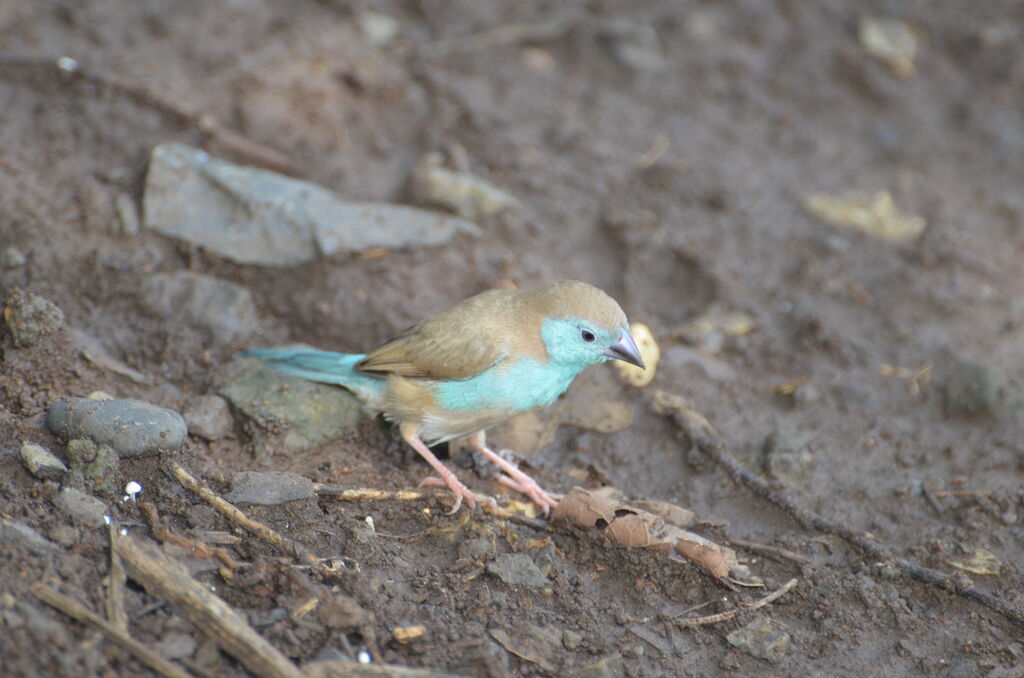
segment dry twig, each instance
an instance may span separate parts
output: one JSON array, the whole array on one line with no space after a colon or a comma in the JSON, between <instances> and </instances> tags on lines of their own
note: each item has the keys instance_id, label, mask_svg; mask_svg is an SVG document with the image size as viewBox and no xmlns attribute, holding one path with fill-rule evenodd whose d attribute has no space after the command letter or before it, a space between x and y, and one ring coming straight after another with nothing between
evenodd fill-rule
<instances>
[{"instance_id":1,"label":"dry twig","mask_svg":"<svg viewBox=\"0 0 1024 678\"><path fill-rule=\"evenodd\" d=\"M42 581L37 581L29 587L33 594L43 601L79 621L95 626L110 639L155 671L168 678L191 678L190 674L179 666L164 658L148 647L131 637L125 630L95 614L77 601L46 585Z\"/></svg>"},{"instance_id":2,"label":"dry twig","mask_svg":"<svg viewBox=\"0 0 1024 678\"><path fill-rule=\"evenodd\" d=\"M169 558L153 545L116 533L112 541L113 549L122 559L131 578L142 584L152 596L165 600L256 675L267 678L304 678L303 671L252 628L245 619L202 584L191 577L181 564Z\"/></svg>"},{"instance_id":3,"label":"dry twig","mask_svg":"<svg viewBox=\"0 0 1024 678\"><path fill-rule=\"evenodd\" d=\"M774 489L763 479L742 465L728 450L718 434L706 419L695 410L680 396L659 391L654 393L654 407L656 411L669 417L690 439L694 444L725 470L737 482L746 487L756 495L780 508L807 528L839 537L872 558L891 563L906 577L973 600L1001 614L1019 626L1024 626L1024 612L986 592L961 582L956 578L933 569L927 568L895 555L891 549L879 543L869 536L834 522L797 504L793 499Z\"/></svg>"},{"instance_id":4,"label":"dry twig","mask_svg":"<svg viewBox=\"0 0 1024 678\"><path fill-rule=\"evenodd\" d=\"M125 96L143 105L154 108L193 127L214 142L244 161L280 172L296 175L296 167L285 154L248 138L237 132L223 126L211 115L192 111L175 100L156 93L140 85L134 84L107 74L84 69L74 60L67 57L48 59L10 54L0 54L0 73L17 69L50 74L73 81L81 81L102 89Z\"/></svg>"},{"instance_id":5,"label":"dry twig","mask_svg":"<svg viewBox=\"0 0 1024 678\"><path fill-rule=\"evenodd\" d=\"M730 538L728 543L749 551L761 553L769 556L791 561L795 562L813 569L818 569L819 565L803 555L794 552L783 548L738 539Z\"/></svg>"},{"instance_id":6,"label":"dry twig","mask_svg":"<svg viewBox=\"0 0 1024 678\"><path fill-rule=\"evenodd\" d=\"M708 625L732 619L741 614L759 609L773 602L796 586L798 580L794 578L775 591L765 596L747 607L738 607L719 613L696 618L679 620L678 624L685 628L694 628L700 626Z\"/></svg>"},{"instance_id":7,"label":"dry twig","mask_svg":"<svg viewBox=\"0 0 1024 678\"><path fill-rule=\"evenodd\" d=\"M183 486L197 495L232 522L248 531L262 540L306 564L315 565L322 563L320 559L299 543L281 535L266 525L249 517L242 511L203 485L177 463L170 462L170 470L173 475Z\"/></svg>"}]
</instances>

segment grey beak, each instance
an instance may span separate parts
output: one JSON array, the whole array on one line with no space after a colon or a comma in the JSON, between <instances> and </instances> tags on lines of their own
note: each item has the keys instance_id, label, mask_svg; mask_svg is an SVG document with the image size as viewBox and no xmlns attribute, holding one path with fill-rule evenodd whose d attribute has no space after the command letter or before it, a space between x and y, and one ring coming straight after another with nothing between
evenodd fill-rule
<instances>
[{"instance_id":1,"label":"grey beak","mask_svg":"<svg viewBox=\"0 0 1024 678\"><path fill-rule=\"evenodd\" d=\"M620 360L639 367L645 370L645 366L640 354L638 347L627 329L623 329L619 340L609 347L603 354L610 358Z\"/></svg>"}]
</instances>

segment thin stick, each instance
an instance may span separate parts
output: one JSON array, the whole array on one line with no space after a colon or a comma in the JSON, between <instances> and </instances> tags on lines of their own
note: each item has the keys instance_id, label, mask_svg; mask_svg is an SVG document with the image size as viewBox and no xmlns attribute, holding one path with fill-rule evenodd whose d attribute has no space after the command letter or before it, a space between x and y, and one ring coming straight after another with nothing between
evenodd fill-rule
<instances>
[{"instance_id":1,"label":"thin stick","mask_svg":"<svg viewBox=\"0 0 1024 678\"><path fill-rule=\"evenodd\" d=\"M190 674L182 668L159 655L145 645L131 637L127 632L97 615L75 600L46 585L40 580L31 585L30 590L39 599L77 620L94 626L104 633L106 637L129 652L139 660L155 671L168 678L191 678Z\"/></svg>"},{"instance_id":2,"label":"thin stick","mask_svg":"<svg viewBox=\"0 0 1024 678\"><path fill-rule=\"evenodd\" d=\"M200 497L232 522L248 531L267 543L307 564L317 565L322 561L302 545L281 535L266 525L249 517L239 509L203 485L177 463L171 461L170 469L175 478L185 487Z\"/></svg>"},{"instance_id":3,"label":"thin stick","mask_svg":"<svg viewBox=\"0 0 1024 678\"><path fill-rule=\"evenodd\" d=\"M992 595L974 587L960 583L956 578L933 569L924 567L895 555L890 548L879 543L867 535L848 528L800 506L788 496L775 490L764 480L742 465L728 450L718 434L706 419L695 410L680 396L659 391L654 394L654 410L670 418L700 449L725 470L736 481L758 496L780 508L807 528L839 537L872 558L890 562L906 577L975 601L1001 614L1017 625L1024 627L1024 612Z\"/></svg>"},{"instance_id":4,"label":"thin stick","mask_svg":"<svg viewBox=\"0 0 1024 678\"><path fill-rule=\"evenodd\" d=\"M112 542L114 551L121 557L131 578L142 584L152 596L168 601L177 611L187 618L254 674L263 678L305 678L303 672L295 664L252 628L242 616L189 574L182 564L167 557L154 544L140 541L132 537L116 534Z\"/></svg>"},{"instance_id":5,"label":"thin stick","mask_svg":"<svg viewBox=\"0 0 1024 678\"><path fill-rule=\"evenodd\" d=\"M27 70L39 70L72 80L76 79L125 96L141 104L155 108L194 127L208 137L245 161L280 172L296 174L296 167L286 155L279 151L245 137L239 133L219 124L213 116L193 111L172 99L156 93L140 85L131 83L106 74L83 69L75 60L64 58L54 60L10 54L0 54L0 73L6 69L19 68Z\"/></svg>"},{"instance_id":6,"label":"thin stick","mask_svg":"<svg viewBox=\"0 0 1024 678\"><path fill-rule=\"evenodd\" d=\"M792 551L778 547L733 538L729 538L728 543L749 551L757 552L782 559L789 560L817 570L820 566L806 557Z\"/></svg>"},{"instance_id":7,"label":"thin stick","mask_svg":"<svg viewBox=\"0 0 1024 678\"><path fill-rule=\"evenodd\" d=\"M796 586L798 580L794 578L775 591L765 596L747 607L738 607L720 613L689 619L680 620L676 623L685 628L693 628L729 620L734 618L743 613L757 610L773 602Z\"/></svg>"},{"instance_id":8,"label":"thin stick","mask_svg":"<svg viewBox=\"0 0 1024 678\"><path fill-rule=\"evenodd\" d=\"M459 675L439 672L429 669L422 669L390 664L362 664L349 660L331 660L306 663L303 668L309 678L460 678Z\"/></svg>"},{"instance_id":9,"label":"thin stick","mask_svg":"<svg viewBox=\"0 0 1024 678\"><path fill-rule=\"evenodd\" d=\"M314 483L314 490L317 495L327 497L339 501L353 502L364 501L413 501L433 497L434 493L429 491L405 489L393 491L370 488L352 488L329 484ZM550 531L550 524L546 521L510 511L498 506L493 515L539 531Z\"/></svg>"},{"instance_id":10,"label":"thin stick","mask_svg":"<svg viewBox=\"0 0 1024 678\"><path fill-rule=\"evenodd\" d=\"M113 551L112 544L117 528L113 523L108 526L108 531L111 542L110 559L110 566L106 581L107 586L106 607L107 618L112 624L123 632L127 632L128 620L124 602L124 586L126 582L126 575L120 557Z\"/></svg>"}]
</instances>

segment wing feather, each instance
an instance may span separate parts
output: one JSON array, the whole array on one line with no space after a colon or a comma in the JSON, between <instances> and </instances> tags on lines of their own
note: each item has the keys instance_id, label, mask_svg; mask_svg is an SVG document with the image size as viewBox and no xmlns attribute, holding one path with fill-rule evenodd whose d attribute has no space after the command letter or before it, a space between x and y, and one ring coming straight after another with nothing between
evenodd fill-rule
<instances>
[{"instance_id":1,"label":"wing feather","mask_svg":"<svg viewBox=\"0 0 1024 678\"><path fill-rule=\"evenodd\" d=\"M411 327L369 354L355 365L359 372L375 375L393 374L408 378L439 379L466 379L474 376L501 361L506 355L510 329L514 324L514 309L517 292L508 290L490 290L470 298Z\"/></svg>"}]
</instances>

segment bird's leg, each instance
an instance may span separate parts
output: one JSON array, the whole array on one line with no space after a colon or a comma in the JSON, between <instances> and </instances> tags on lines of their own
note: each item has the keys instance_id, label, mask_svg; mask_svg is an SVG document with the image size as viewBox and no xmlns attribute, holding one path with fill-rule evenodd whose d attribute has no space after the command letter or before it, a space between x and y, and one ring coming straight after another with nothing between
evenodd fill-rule
<instances>
[{"instance_id":1,"label":"bird's leg","mask_svg":"<svg viewBox=\"0 0 1024 678\"><path fill-rule=\"evenodd\" d=\"M539 486L537 482L524 472L519 469L496 452L487 447L485 443L485 433L481 431L470 436L466 439L470 446L498 466L505 474L498 479L501 483L527 496L541 508L545 516L557 505L562 496L545 490Z\"/></svg>"},{"instance_id":2,"label":"bird's leg","mask_svg":"<svg viewBox=\"0 0 1024 678\"><path fill-rule=\"evenodd\" d=\"M455 494L455 502L449 513L454 513L458 511L464 498L471 508L475 508L477 502L488 505L494 513L497 509L497 501L492 497L472 492L458 479L454 473L441 462L418 436L418 425L403 423L399 428L401 434L405 441L417 451L433 468L438 473L441 481ZM425 483L430 484L428 479Z\"/></svg>"}]
</instances>

